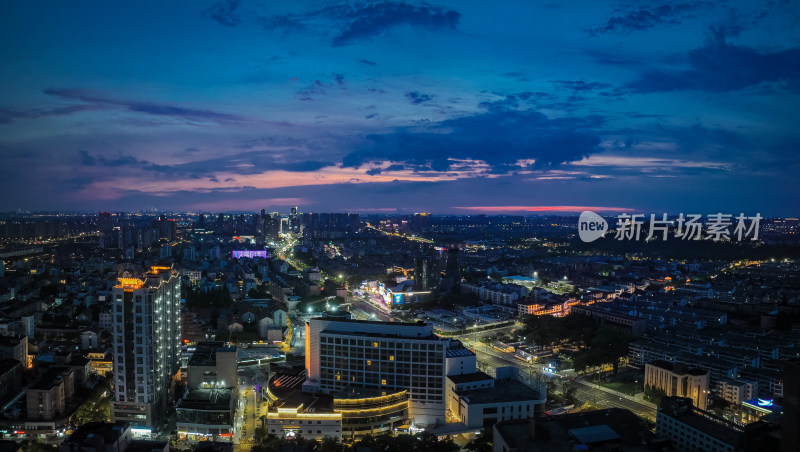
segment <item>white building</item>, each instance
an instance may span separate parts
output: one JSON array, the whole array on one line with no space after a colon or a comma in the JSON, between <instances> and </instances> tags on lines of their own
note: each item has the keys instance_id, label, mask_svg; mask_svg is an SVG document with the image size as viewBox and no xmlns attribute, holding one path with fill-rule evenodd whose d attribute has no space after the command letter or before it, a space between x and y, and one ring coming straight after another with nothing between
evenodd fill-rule
<instances>
[{"instance_id":1,"label":"white building","mask_svg":"<svg viewBox=\"0 0 800 452\"><path fill-rule=\"evenodd\" d=\"M734 405L741 405L742 402L756 398L758 394L758 386L757 382L746 380L737 380L725 378L719 381L717 385L717 392L718 396Z\"/></svg>"},{"instance_id":2,"label":"white building","mask_svg":"<svg viewBox=\"0 0 800 452\"><path fill-rule=\"evenodd\" d=\"M459 342L439 338L433 334L432 325L423 323L380 322L351 320L348 313L326 314L322 317L311 319L306 325L306 360L307 380L303 387L303 391L336 394L347 386L359 387L392 393L402 390L408 390L410 396L409 405L409 416L415 425L443 424L445 420L445 380L447 376L447 349L463 348ZM474 371L475 355L466 350L471 357L471 363L451 363L451 372L460 372L462 367Z\"/></svg>"},{"instance_id":3,"label":"white building","mask_svg":"<svg viewBox=\"0 0 800 452\"><path fill-rule=\"evenodd\" d=\"M673 449L679 451L704 451L733 452L739 448L744 431L742 427L706 412L693 408L691 399L678 397L664 397L658 407L656 419L656 435L671 439Z\"/></svg>"},{"instance_id":4,"label":"white building","mask_svg":"<svg viewBox=\"0 0 800 452\"><path fill-rule=\"evenodd\" d=\"M515 379L497 380L482 372L470 374L449 376L447 384L447 408L451 415L470 428L480 428L487 427L504 420L533 418L537 411L541 412L546 401L545 388L533 389Z\"/></svg>"},{"instance_id":5,"label":"white building","mask_svg":"<svg viewBox=\"0 0 800 452\"><path fill-rule=\"evenodd\" d=\"M126 421L137 427L151 428L160 427L171 403L171 391L172 383L180 370L181 358L180 278L177 271L166 267L152 267L150 271L137 278L125 273L113 290L113 358L115 385L115 393L111 405L111 421Z\"/></svg>"}]
</instances>

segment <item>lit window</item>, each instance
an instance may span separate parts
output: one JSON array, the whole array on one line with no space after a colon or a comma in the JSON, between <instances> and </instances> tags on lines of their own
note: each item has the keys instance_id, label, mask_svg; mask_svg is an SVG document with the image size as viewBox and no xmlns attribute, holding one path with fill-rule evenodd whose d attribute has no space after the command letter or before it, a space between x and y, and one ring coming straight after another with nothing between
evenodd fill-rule
<instances>
[{"instance_id":1,"label":"lit window","mask_svg":"<svg viewBox=\"0 0 800 452\"><path fill-rule=\"evenodd\" d=\"M341 375L336 375L336 380L339 381L341 380Z\"/></svg>"},{"instance_id":2,"label":"lit window","mask_svg":"<svg viewBox=\"0 0 800 452\"><path fill-rule=\"evenodd\" d=\"M386 385L387 384L386 379L382 379L381 382L382 385Z\"/></svg>"},{"instance_id":3,"label":"lit window","mask_svg":"<svg viewBox=\"0 0 800 452\"><path fill-rule=\"evenodd\" d=\"M390 355L389 358L390 361L394 361L394 356L392 355Z\"/></svg>"},{"instance_id":4,"label":"lit window","mask_svg":"<svg viewBox=\"0 0 800 452\"><path fill-rule=\"evenodd\" d=\"M367 360L367 364L368 366L372 365L371 360Z\"/></svg>"},{"instance_id":5,"label":"lit window","mask_svg":"<svg viewBox=\"0 0 800 452\"><path fill-rule=\"evenodd\" d=\"M380 345L379 344L378 342L373 342L373 347L376 348Z\"/></svg>"}]
</instances>

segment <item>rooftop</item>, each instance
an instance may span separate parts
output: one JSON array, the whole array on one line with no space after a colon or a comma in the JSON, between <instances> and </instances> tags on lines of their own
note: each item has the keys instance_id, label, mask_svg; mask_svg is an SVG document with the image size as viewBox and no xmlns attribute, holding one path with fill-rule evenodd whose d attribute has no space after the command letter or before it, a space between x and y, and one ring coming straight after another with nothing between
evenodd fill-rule
<instances>
[{"instance_id":1,"label":"rooftop","mask_svg":"<svg viewBox=\"0 0 800 452\"><path fill-rule=\"evenodd\" d=\"M737 445L741 439L743 433L743 429L735 424L701 410L692 407L692 403L691 399L679 397L664 397L658 408L657 416L669 416L688 426L711 436L727 444Z\"/></svg>"},{"instance_id":2,"label":"rooftop","mask_svg":"<svg viewBox=\"0 0 800 452\"><path fill-rule=\"evenodd\" d=\"M497 379L493 388L484 388L466 391L457 391L457 394L468 399L469 403L479 404L512 402L519 401L531 401L544 400L546 396L518 381L514 380L503 381Z\"/></svg>"},{"instance_id":3,"label":"rooftop","mask_svg":"<svg viewBox=\"0 0 800 452\"><path fill-rule=\"evenodd\" d=\"M232 396L234 392L230 389L193 389L178 402L176 406L177 409L199 410L218 411L231 409L234 402Z\"/></svg>"},{"instance_id":4,"label":"rooftop","mask_svg":"<svg viewBox=\"0 0 800 452\"><path fill-rule=\"evenodd\" d=\"M467 383L477 381L492 380L493 378L489 375L481 371L475 373L455 375L449 376L448 377L452 382L456 384Z\"/></svg>"},{"instance_id":5,"label":"rooftop","mask_svg":"<svg viewBox=\"0 0 800 452\"><path fill-rule=\"evenodd\" d=\"M114 444L124 433L130 426L128 423L120 422L113 423L99 422L91 422L79 426L64 442L65 445L82 445L88 443Z\"/></svg>"}]
</instances>

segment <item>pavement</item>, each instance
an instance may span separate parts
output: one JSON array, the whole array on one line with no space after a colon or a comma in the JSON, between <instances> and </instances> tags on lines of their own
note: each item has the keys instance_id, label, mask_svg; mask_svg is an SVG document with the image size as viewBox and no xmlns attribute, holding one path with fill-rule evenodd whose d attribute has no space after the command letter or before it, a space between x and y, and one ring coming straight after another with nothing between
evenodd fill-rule
<instances>
[{"instance_id":1,"label":"pavement","mask_svg":"<svg viewBox=\"0 0 800 452\"><path fill-rule=\"evenodd\" d=\"M628 409L640 417L650 419L654 419L656 414L656 406L649 402L582 380L579 379L575 381L576 385L575 398L579 401L579 405L588 402L603 408L614 407Z\"/></svg>"},{"instance_id":2,"label":"pavement","mask_svg":"<svg viewBox=\"0 0 800 452\"><path fill-rule=\"evenodd\" d=\"M655 419L656 406L638 397L631 396L579 379L575 379L576 386L575 397L579 403L576 405L581 405L586 402L590 402L595 405L602 408L609 408L614 407L627 409L639 416L648 419ZM480 342L474 342L470 344L475 351L479 363L479 367L492 368L512 365L519 368L522 379L527 380L546 378L562 377L563 376L550 374L541 371L536 365L531 365L519 359L514 357L513 353L502 352Z\"/></svg>"}]
</instances>

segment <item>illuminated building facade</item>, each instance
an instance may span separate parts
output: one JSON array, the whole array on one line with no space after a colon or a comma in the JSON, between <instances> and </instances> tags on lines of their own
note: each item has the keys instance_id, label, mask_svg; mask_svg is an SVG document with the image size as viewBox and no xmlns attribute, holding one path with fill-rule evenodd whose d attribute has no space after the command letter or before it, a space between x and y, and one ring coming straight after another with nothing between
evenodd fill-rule
<instances>
[{"instance_id":1,"label":"illuminated building facade","mask_svg":"<svg viewBox=\"0 0 800 452\"><path fill-rule=\"evenodd\" d=\"M327 313L323 317L311 319L306 325L306 362L307 380L303 385L303 391L331 394L335 397L349 388L361 388L389 394L407 390L409 395L409 416L414 424L422 425L445 423L445 403L446 355L448 348L460 346L460 342L441 339L433 334L432 325L422 323L380 322L351 320L348 313L337 314Z\"/></svg>"},{"instance_id":2,"label":"illuminated building facade","mask_svg":"<svg viewBox=\"0 0 800 452\"><path fill-rule=\"evenodd\" d=\"M176 423L178 439L191 441L216 441L229 442L233 441L238 395L238 378L237 349L220 341L204 341L198 343L187 364L187 390L176 406Z\"/></svg>"},{"instance_id":3,"label":"illuminated building facade","mask_svg":"<svg viewBox=\"0 0 800 452\"><path fill-rule=\"evenodd\" d=\"M115 382L115 393L111 405L111 418L113 422L120 421L128 422L142 432L160 426L172 401L170 388L180 369L181 358L180 278L177 271L168 267L152 267L150 271L136 278L126 274L120 278L113 290L113 367Z\"/></svg>"},{"instance_id":4,"label":"illuminated building facade","mask_svg":"<svg viewBox=\"0 0 800 452\"><path fill-rule=\"evenodd\" d=\"M692 369L684 370L670 362L660 361L645 364L645 385L662 390L668 396L686 397L691 399L695 407L705 411L707 405L707 401L709 394L709 388L710 372L698 369Z\"/></svg>"}]
</instances>

